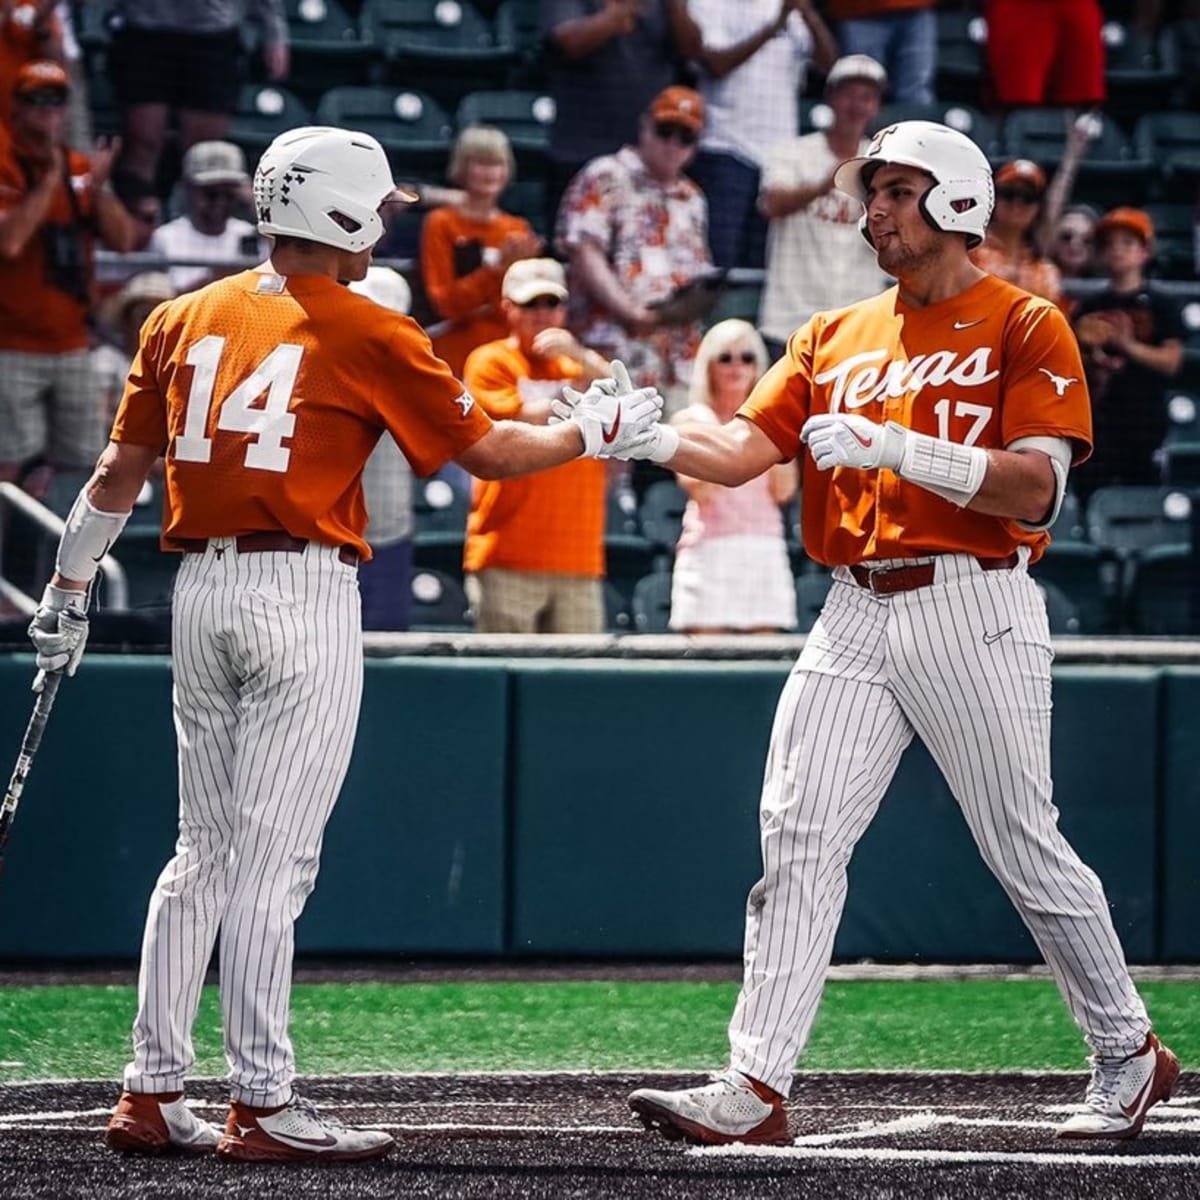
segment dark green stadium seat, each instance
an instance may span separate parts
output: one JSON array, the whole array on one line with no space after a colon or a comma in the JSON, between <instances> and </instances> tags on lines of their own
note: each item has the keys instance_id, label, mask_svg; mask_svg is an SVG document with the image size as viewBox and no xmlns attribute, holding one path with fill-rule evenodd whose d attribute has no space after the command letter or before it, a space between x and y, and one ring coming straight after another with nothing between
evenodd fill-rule
<instances>
[{"instance_id":1,"label":"dark green stadium seat","mask_svg":"<svg viewBox=\"0 0 1200 1200\"><path fill-rule=\"evenodd\" d=\"M1092 494L1087 506L1087 521L1090 540L1097 546L1124 556L1155 545L1184 542L1190 539L1191 501L1184 492L1168 487L1111 486L1098 489Z\"/></svg>"},{"instance_id":2,"label":"dark green stadium seat","mask_svg":"<svg viewBox=\"0 0 1200 1200\"><path fill-rule=\"evenodd\" d=\"M606 534L604 542L606 580L624 597L626 608L631 605L634 588L641 578L656 571L670 571L673 559L671 554L639 534Z\"/></svg>"},{"instance_id":3,"label":"dark green stadium seat","mask_svg":"<svg viewBox=\"0 0 1200 1200\"><path fill-rule=\"evenodd\" d=\"M1045 599L1049 623L1049 628L1052 635L1079 635L1082 629L1078 605L1072 600L1056 585L1038 578L1037 582Z\"/></svg>"},{"instance_id":4,"label":"dark green stadium seat","mask_svg":"<svg viewBox=\"0 0 1200 1200\"><path fill-rule=\"evenodd\" d=\"M664 633L669 631L669 623L671 603L671 574L665 571L655 571L637 582L634 588L632 602L632 611L635 631L639 633Z\"/></svg>"},{"instance_id":5,"label":"dark green stadium seat","mask_svg":"<svg viewBox=\"0 0 1200 1200\"><path fill-rule=\"evenodd\" d=\"M365 84L376 50L361 29L359 24L337 0L283 0L288 25L291 60L288 84L307 104L315 105L321 94L334 87Z\"/></svg>"},{"instance_id":6,"label":"dark green stadium seat","mask_svg":"<svg viewBox=\"0 0 1200 1200\"><path fill-rule=\"evenodd\" d=\"M1051 584L1067 596L1076 608L1081 633L1108 633L1116 630L1120 588L1120 567L1112 554L1086 542L1052 542L1041 559L1030 568L1031 576L1040 584Z\"/></svg>"},{"instance_id":7,"label":"dark green stadium seat","mask_svg":"<svg viewBox=\"0 0 1200 1200\"><path fill-rule=\"evenodd\" d=\"M258 158L275 137L287 130L312 123L312 115L306 104L289 90L274 84L245 84L239 90L237 106L231 117L227 138L242 148L246 154L249 167L253 170Z\"/></svg>"},{"instance_id":8,"label":"dark green stadium seat","mask_svg":"<svg viewBox=\"0 0 1200 1200\"><path fill-rule=\"evenodd\" d=\"M1176 443L1200 443L1200 397L1188 391L1173 389L1167 397L1166 405L1169 423L1165 441L1167 446Z\"/></svg>"},{"instance_id":9,"label":"dark green stadium seat","mask_svg":"<svg viewBox=\"0 0 1200 1200\"><path fill-rule=\"evenodd\" d=\"M1169 485L1193 488L1200 488L1200 441L1182 441L1176 440L1165 444L1164 478Z\"/></svg>"},{"instance_id":10,"label":"dark green stadium seat","mask_svg":"<svg viewBox=\"0 0 1200 1200\"><path fill-rule=\"evenodd\" d=\"M806 572L795 577L797 608L797 632L809 633L819 616L833 582L831 573L824 571L818 572Z\"/></svg>"},{"instance_id":11,"label":"dark green stadium seat","mask_svg":"<svg viewBox=\"0 0 1200 1200\"><path fill-rule=\"evenodd\" d=\"M1190 279L1194 277L1196 215L1194 205L1182 204L1151 204L1146 206L1146 211L1153 221L1155 232L1153 273L1156 277L1172 279Z\"/></svg>"},{"instance_id":12,"label":"dark green stadium seat","mask_svg":"<svg viewBox=\"0 0 1200 1200\"><path fill-rule=\"evenodd\" d=\"M1069 489L1064 494L1059 513L1050 530L1052 542L1061 544L1065 543L1087 541L1087 532L1082 507L1075 493Z\"/></svg>"},{"instance_id":13,"label":"dark green stadium seat","mask_svg":"<svg viewBox=\"0 0 1200 1200\"><path fill-rule=\"evenodd\" d=\"M658 547L673 552L678 540L682 525L683 512L687 505L688 497L681 487L672 479L657 481L648 486L639 505L639 517L643 536Z\"/></svg>"},{"instance_id":14,"label":"dark green stadium seat","mask_svg":"<svg viewBox=\"0 0 1200 1200\"><path fill-rule=\"evenodd\" d=\"M1134 130L1135 156L1153 165L1159 198L1194 204L1200 173L1200 113L1176 111L1148 113L1139 119Z\"/></svg>"},{"instance_id":15,"label":"dark green stadium seat","mask_svg":"<svg viewBox=\"0 0 1200 1200\"><path fill-rule=\"evenodd\" d=\"M944 101L936 101L929 104L913 103L896 103L885 105L869 129L873 132L897 122L912 120L924 120L945 124L967 135L990 157L996 157L1000 148L999 131L994 121L969 104Z\"/></svg>"},{"instance_id":16,"label":"dark green stadium seat","mask_svg":"<svg viewBox=\"0 0 1200 1200\"><path fill-rule=\"evenodd\" d=\"M606 506L605 529L606 536L635 536L639 534L637 495L630 486L609 486L606 495Z\"/></svg>"},{"instance_id":17,"label":"dark green stadium seat","mask_svg":"<svg viewBox=\"0 0 1200 1200\"><path fill-rule=\"evenodd\" d=\"M705 327L710 328L724 319L739 318L756 325L761 301L762 285L757 283L731 283L727 281L715 306L704 320Z\"/></svg>"},{"instance_id":18,"label":"dark green stadium seat","mask_svg":"<svg viewBox=\"0 0 1200 1200\"><path fill-rule=\"evenodd\" d=\"M545 79L543 45L544 37L541 24L540 0L504 0L497 9L495 16L498 35L514 44L517 58L510 71L509 82L515 88L538 87Z\"/></svg>"},{"instance_id":19,"label":"dark green stadium seat","mask_svg":"<svg viewBox=\"0 0 1200 1200\"><path fill-rule=\"evenodd\" d=\"M373 86L333 88L321 97L316 113L316 123L361 130L371 134L380 141L393 164L401 172L427 172L443 168L451 146L453 125L445 110L429 95L415 90Z\"/></svg>"},{"instance_id":20,"label":"dark green stadium seat","mask_svg":"<svg viewBox=\"0 0 1200 1200\"><path fill-rule=\"evenodd\" d=\"M633 619L629 604L629 599L611 582L605 580L604 589L605 631L609 633L628 633L633 631Z\"/></svg>"},{"instance_id":21,"label":"dark green stadium seat","mask_svg":"<svg viewBox=\"0 0 1200 1200\"><path fill-rule=\"evenodd\" d=\"M1167 106L1171 92L1179 77L1179 55L1173 32L1165 30L1158 38L1149 37L1121 21L1107 21L1102 29L1105 48L1105 76L1108 94L1104 109L1118 120L1136 119L1142 112Z\"/></svg>"},{"instance_id":22,"label":"dark green stadium seat","mask_svg":"<svg viewBox=\"0 0 1200 1200\"><path fill-rule=\"evenodd\" d=\"M424 568L414 571L411 582L411 630L426 632L456 632L470 629L473 623L462 584L454 577L444 572Z\"/></svg>"},{"instance_id":23,"label":"dark green stadium seat","mask_svg":"<svg viewBox=\"0 0 1200 1200\"><path fill-rule=\"evenodd\" d=\"M819 99L801 99L798 105L799 131L802 135L829 128L833 121L833 114L828 104Z\"/></svg>"},{"instance_id":24,"label":"dark green stadium seat","mask_svg":"<svg viewBox=\"0 0 1200 1200\"><path fill-rule=\"evenodd\" d=\"M1165 544L1146 548L1130 564L1127 597L1128 624L1133 633L1148 635L1189 635L1192 631L1191 601L1195 568L1191 546L1184 544Z\"/></svg>"},{"instance_id":25,"label":"dark green stadium seat","mask_svg":"<svg viewBox=\"0 0 1200 1200\"><path fill-rule=\"evenodd\" d=\"M434 478L414 481L413 507L415 533L464 533L470 504L469 496L442 479Z\"/></svg>"},{"instance_id":26,"label":"dark green stadium seat","mask_svg":"<svg viewBox=\"0 0 1200 1200\"><path fill-rule=\"evenodd\" d=\"M550 96L534 91L485 91L472 91L463 97L457 108L456 125L459 130L471 125L487 125L501 129L507 136L519 161L531 156L543 157L555 116L555 102Z\"/></svg>"},{"instance_id":27,"label":"dark green stadium seat","mask_svg":"<svg viewBox=\"0 0 1200 1200\"><path fill-rule=\"evenodd\" d=\"M936 73L935 89L939 99L977 103L980 96L981 84L985 71L986 21L967 10L945 10L940 8L936 13L937 21Z\"/></svg>"}]
</instances>

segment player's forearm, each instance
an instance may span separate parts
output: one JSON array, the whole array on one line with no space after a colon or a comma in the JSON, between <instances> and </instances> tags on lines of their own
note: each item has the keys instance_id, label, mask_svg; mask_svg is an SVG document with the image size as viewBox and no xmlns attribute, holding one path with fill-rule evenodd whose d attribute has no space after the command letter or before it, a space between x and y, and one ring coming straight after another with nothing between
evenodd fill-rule
<instances>
[{"instance_id":1,"label":"player's forearm","mask_svg":"<svg viewBox=\"0 0 1200 1200\"><path fill-rule=\"evenodd\" d=\"M989 449L987 470L979 489L965 507L982 514L1031 523L1039 523L1050 510L1056 499L1056 478L1048 456L1037 452L1018 452Z\"/></svg>"},{"instance_id":2,"label":"player's forearm","mask_svg":"<svg viewBox=\"0 0 1200 1200\"><path fill-rule=\"evenodd\" d=\"M580 456L584 448L583 438L578 425L573 421L566 421L549 427L536 426L520 420L503 420L495 423L490 431L456 460L471 474L483 479L502 479L548 469L572 461Z\"/></svg>"},{"instance_id":3,"label":"player's forearm","mask_svg":"<svg viewBox=\"0 0 1200 1200\"><path fill-rule=\"evenodd\" d=\"M665 466L678 474L700 481L732 487L740 486L761 473L765 467L749 460L740 452L740 448L730 430L725 427L686 426L676 429L680 436L678 449Z\"/></svg>"}]
</instances>

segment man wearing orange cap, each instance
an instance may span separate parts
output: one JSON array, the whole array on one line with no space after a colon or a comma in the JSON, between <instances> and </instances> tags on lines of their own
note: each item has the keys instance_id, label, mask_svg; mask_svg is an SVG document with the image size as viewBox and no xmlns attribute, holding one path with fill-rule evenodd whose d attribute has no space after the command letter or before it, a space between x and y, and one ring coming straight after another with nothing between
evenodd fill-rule
<instances>
[{"instance_id":1,"label":"man wearing orange cap","mask_svg":"<svg viewBox=\"0 0 1200 1200\"><path fill-rule=\"evenodd\" d=\"M652 383L661 390L669 406L683 401L701 334L700 320L673 323L657 308L678 289L709 273L712 267L707 238L708 206L701 189L682 173L693 158L704 121L704 102L696 90L672 85L658 93L640 119L637 143L591 161L570 183L559 212L555 239L570 261L571 323L585 344L625 363L638 387Z\"/></svg>"},{"instance_id":2,"label":"man wearing orange cap","mask_svg":"<svg viewBox=\"0 0 1200 1200\"><path fill-rule=\"evenodd\" d=\"M1151 485L1161 481L1157 453L1167 432L1166 383L1181 367L1185 337L1179 305L1169 296L1147 285L1144 271L1153 254L1154 228L1150 217L1141 210L1122 206L1103 215L1093 231L1100 262L1108 278L1107 288L1081 300L1073 324L1082 349L1091 393L1095 446L1092 458L1075 473L1074 486L1082 498L1098 487L1114 484Z\"/></svg>"},{"instance_id":3,"label":"man wearing orange cap","mask_svg":"<svg viewBox=\"0 0 1200 1200\"><path fill-rule=\"evenodd\" d=\"M56 11L56 0L0 0L0 129L6 128L11 120L13 91L17 73L24 64L35 59L60 59L62 55L62 30Z\"/></svg>"},{"instance_id":4,"label":"man wearing orange cap","mask_svg":"<svg viewBox=\"0 0 1200 1200\"><path fill-rule=\"evenodd\" d=\"M103 412L92 385L89 363L87 319L91 308L92 250L96 235L109 249L132 250L138 231L132 218L107 185L117 145L101 143L89 157L68 149L63 141L69 89L68 76L59 62L37 59L19 68L14 86L11 138L0 153L0 479L16 480L23 465L44 456L53 466L88 467L104 444Z\"/></svg>"}]
</instances>

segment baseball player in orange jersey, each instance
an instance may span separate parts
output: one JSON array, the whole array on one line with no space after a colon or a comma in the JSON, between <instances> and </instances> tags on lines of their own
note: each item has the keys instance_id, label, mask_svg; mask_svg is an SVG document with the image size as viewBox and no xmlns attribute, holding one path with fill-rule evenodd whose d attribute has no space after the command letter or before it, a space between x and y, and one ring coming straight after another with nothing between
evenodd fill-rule
<instances>
[{"instance_id":1,"label":"baseball player in orange jersey","mask_svg":"<svg viewBox=\"0 0 1200 1200\"><path fill-rule=\"evenodd\" d=\"M153 889L143 944L133 1053L106 1140L119 1151L214 1150L235 1160L364 1159L387 1153L394 1141L386 1131L344 1128L295 1095L288 1024L294 924L314 883L324 828L350 760L363 685L357 562L368 557L360 471L383 431L389 432L421 476L454 459L477 477L498 478L621 451L658 419L662 400L652 390L583 397L575 418L550 427L489 419L437 357L417 324L339 286L364 276L383 225L378 212L396 193L382 147L366 134L305 127L281 135L262 156L253 184L260 231L274 239L268 263L158 307L147 319L108 446L68 517L52 581L30 628L42 670L75 672L86 641L87 592L98 562L119 534L151 465L165 453L164 547L183 552L174 598L174 713L179 749L180 812L177 850ZM218 930L223 1021L232 1099L223 1135L187 1109L182 1091L194 1057L190 1034Z\"/></svg>"},{"instance_id":2,"label":"baseball player in orange jersey","mask_svg":"<svg viewBox=\"0 0 1200 1200\"><path fill-rule=\"evenodd\" d=\"M953 791L981 852L1030 929L1094 1055L1085 1104L1058 1132L1071 1139L1136 1137L1151 1105L1169 1096L1180 1065L1156 1037L1127 970L1102 887L1058 831L1050 771L1051 645L1044 602L1026 567L1043 553L1071 465L1090 453L1089 405L1076 343L1059 309L975 268L966 254L982 237L993 205L991 172L986 157L964 136L936 123L906 122L881 130L865 154L838 167L836 185L865 203L862 231L898 287L845 309L817 314L791 337L787 350L732 420L721 428L653 429L631 451L691 476L735 487L801 451L805 551L834 569L834 587L778 702L760 802L763 875L748 898L743 987L730 1025L731 1066L706 1086L677 1091L637 1090L629 1102L646 1124L704 1143L789 1141L784 1102L815 1016L845 896L847 864L914 734L922 738Z\"/></svg>"}]
</instances>

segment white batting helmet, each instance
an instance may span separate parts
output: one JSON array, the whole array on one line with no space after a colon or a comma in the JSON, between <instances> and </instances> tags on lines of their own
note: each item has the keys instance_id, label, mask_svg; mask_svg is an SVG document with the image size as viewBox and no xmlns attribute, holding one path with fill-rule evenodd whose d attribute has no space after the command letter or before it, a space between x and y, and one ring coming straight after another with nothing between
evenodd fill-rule
<instances>
[{"instance_id":1,"label":"white batting helmet","mask_svg":"<svg viewBox=\"0 0 1200 1200\"><path fill-rule=\"evenodd\" d=\"M252 186L260 234L293 236L350 251L359 251L376 244L385 229L377 210L386 199L412 200L416 198L396 188L387 157L378 141L366 133L314 126L294 129L279 135L261 156Z\"/></svg>"},{"instance_id":2,"label":"white batting helmet","mask_svg":"<svg viewBox=\"0 0 1200 1200\"><path fill-rule=\"evenodd\" d=\"M876 169L884 163L916 167L930 174L935 182L920 199L919 208L929 224L940 231L965 234L969 249L982 242L994 205L993 171L983 151L965 135L937 122L909 121L887 126L875 135L865 155L847 160L838 167L834 177L837 188L865 203L870 180ZM871 242L865 214L859 226L867 240Z\"/></svg>"}]
</instances>

